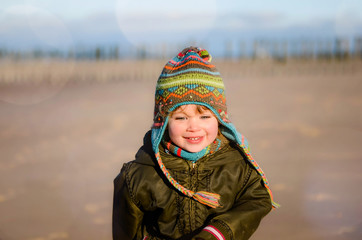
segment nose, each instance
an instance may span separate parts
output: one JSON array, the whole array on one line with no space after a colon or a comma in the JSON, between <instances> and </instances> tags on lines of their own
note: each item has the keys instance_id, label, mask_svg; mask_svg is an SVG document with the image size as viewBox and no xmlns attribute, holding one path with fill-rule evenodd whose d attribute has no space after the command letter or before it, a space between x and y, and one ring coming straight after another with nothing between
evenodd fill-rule
<instances>
[{"instance_id":1,"label":"nose","mask_svg":"<svg viewBox=\"0 0 362 240\"><path fill-rule=\"evenodd\" d=\"M187 131L198 131L200 128L200 126L197 118L189 118L188 124Z\"/></svg>"}]
</instances>

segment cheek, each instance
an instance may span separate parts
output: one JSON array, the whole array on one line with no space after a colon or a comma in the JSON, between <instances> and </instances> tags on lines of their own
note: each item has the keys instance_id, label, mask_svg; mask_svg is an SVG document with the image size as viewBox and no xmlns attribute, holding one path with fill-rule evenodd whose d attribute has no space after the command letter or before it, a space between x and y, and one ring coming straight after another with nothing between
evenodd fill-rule
<instances>
[{"instance_id":1,"label":"cheek","mask_svg":"<svg viewBox=\"0 0 362 240\"><path fill-rule=\"evenodd\" d=\"M169 136L171 140L173 140L181 135L182 131L182 130L181 126L178 125L171 122L170 124L169 122L168 128Z\"/></svg>"},{"instance_id":2,"label":"cheek","mask_svg":"<svg viewBox=\"0 0 362 240\"><path fill-rule=\"evenodd\" d=\"M215 120L211 122L208 128L208 132L210 136L211 137L215 139L217 137L218 133L218 123L217 119L213 119Z\"/></svg>"}]
</instances>

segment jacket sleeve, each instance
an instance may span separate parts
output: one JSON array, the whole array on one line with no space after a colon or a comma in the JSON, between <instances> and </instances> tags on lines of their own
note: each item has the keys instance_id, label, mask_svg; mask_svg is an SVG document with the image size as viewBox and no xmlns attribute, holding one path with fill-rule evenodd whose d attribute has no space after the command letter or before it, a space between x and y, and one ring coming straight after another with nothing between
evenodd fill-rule
<instances>
[{"instance_id":1,"label":"jacket sleeve","mask_svg":"<svg viewBox=\"0 0 362 240\"><path fill-rule=\"evenodd\" d=\"M256 230L262 218L269 213L272 208L271 199L267 190L264 186L261 176L251 167L247 164L245 180L240 192L238 194L235 202L232 208L228 211L213 218L205 228L193 239L200 239L227 240L231 239L236 240L247 240Z\"/></svg>"},{"instance_id":2,"label":"jacket sleeve","mask_svg":"<svg viewBox=\"0 0 362 240\"><path fill-rule=\"evenodd\" d=\"M141 226L142 221L143 217L143 213L137 205L134 200L131 192L128 186L127 175L127 170L130 164L125 164L122 169L119 175L115 178L114 183L113 213L112 220L112 228L113 240L129 240L136 239L137 235Z\"/></svg>"}]
</instances>

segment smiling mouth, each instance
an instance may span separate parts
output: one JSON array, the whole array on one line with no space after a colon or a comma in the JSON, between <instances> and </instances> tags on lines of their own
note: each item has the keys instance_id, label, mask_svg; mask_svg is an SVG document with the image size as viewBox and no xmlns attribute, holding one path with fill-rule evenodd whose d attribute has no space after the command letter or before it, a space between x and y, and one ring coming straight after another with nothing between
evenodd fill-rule
<instances>
[{"instance_id":1,"label":"smiling mouth","mask_svg":"<svg viewBox=\"0 0 362 240\"><path fill-rule=\"evenodd\" d=\"M189 138L187 139L193 140L197 140L201 137L191 137L193 138Z\"/></svg>"},{"instance_id":2,"label":"smiling mouth","mask_svg":"<svg viewBox=\"0 0 362 240\"><path fill-rule=\"evenodd\" d=\"M196 144L194 143L200 143L202 141L203 137L201 136L197 137L186 137L184 138L188 141L187 142L192 143Z\"/></svg>"}]
</instances>

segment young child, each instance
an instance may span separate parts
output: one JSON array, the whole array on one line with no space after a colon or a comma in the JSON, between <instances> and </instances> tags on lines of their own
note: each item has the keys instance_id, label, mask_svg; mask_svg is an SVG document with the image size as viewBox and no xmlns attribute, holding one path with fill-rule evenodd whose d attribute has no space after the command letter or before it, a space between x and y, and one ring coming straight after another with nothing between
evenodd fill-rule
<instances>
[{"instance_id":1,"label":"young child","mask_svg":"<svg viewBox=\"0 0 362 240\"><path fill-rule=\"evenodd\" d=\"M248 239L257 228L261 220L272 208L278 206L273 201L266 177L250 154L246 139L238 132L228 118L223 80L211 61L211 57L207 51L199 48L191 47L185 49L165 65L156 85L154 120L152 128L144 137L144 143L136 155L135 160L125 164L114 182L113 225L113 240L170 239L217 240Z\"/></svg>"}]
</instances>

